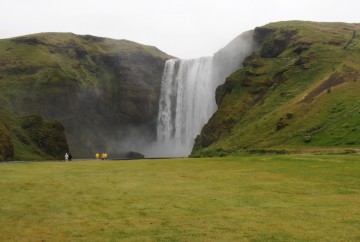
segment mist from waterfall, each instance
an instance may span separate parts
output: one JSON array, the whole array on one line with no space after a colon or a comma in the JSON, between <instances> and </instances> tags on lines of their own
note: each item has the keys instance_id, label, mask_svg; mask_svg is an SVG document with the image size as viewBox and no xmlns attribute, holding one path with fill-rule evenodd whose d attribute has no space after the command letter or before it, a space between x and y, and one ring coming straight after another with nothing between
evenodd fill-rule
<instances>
[{"instance_id":1,"label":"mist from waterfall","mask_svg":"<svg viewBox=\"0 0 360 242\"><path fill-rule=\"evenodd\" d=\"M252 31L248 31L240 35L223 48L217 52L211 57L204 57L184 60L180 59L174 59L168 60L165 64L162 80L161 87L157 128L157 141L151 152L147 152L147 156L166 157L184 157L190 154L196 137L201 131L202 127L206 124L217 108L215 100L215 92L217 87L224 82L226 78L233 72L241 67L243 60L252 53L254 48Z\"/></svg>"}]
</instances>

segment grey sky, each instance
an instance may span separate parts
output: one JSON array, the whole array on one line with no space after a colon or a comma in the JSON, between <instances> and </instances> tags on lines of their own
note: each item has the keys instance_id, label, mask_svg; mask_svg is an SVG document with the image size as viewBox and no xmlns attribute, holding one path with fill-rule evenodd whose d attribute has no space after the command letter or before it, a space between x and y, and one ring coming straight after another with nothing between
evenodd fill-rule
<instances>
[{"instance_id":1,"label":"grey sky","mask_svg":"<svg viewBox=\"0 0 360 242\"><path fill-rule=\"evenodd\" d=\"M41 32L72 32L78 34L87 34L118 39L128 39L139 43L157 46L161 50L167 53L180 58L192 58L211 55L241 33L270 22L285 20L298 20L344 22L360 22L360 0L303 0L299 1L283 0L149 0L0 0L0 38L7 38L22 35Z\"/></svg>"}]
</instances>

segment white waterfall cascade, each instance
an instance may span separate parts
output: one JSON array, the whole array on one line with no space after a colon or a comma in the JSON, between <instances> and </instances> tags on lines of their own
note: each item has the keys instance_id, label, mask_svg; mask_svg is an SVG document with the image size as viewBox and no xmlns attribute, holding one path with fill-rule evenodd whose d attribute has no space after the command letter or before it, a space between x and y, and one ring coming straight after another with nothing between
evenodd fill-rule
<instances>
[{"instance_id":1,"label":"white waterfall cascade","mask_svg":"<svg viewBox=\"0 0 360 242\"><path fill-rule=\"evenodd\" d=\"M211 57L204 57L186 60L176 59L168 60L165 64L162 80L159 107L157 130L157 151L151 156L164 157L181 157L188 156L191 152L196 137L201 131L202 127L206 124L217 108L215 100L215 92L217 87L225 81L226 77L236 70L240 68L244 59L252 53L254 48L252 38L253 33L249 31L239 36Z\"/></svg>"}]
</instances>

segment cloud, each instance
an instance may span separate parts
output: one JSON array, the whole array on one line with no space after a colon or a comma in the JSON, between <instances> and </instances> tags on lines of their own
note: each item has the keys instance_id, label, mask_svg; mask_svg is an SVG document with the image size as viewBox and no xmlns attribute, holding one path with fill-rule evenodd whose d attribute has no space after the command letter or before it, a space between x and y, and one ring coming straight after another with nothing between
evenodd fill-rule
<instances>
[{"instance_id":1,"label":"cloud","mask_svg":"<svg viewBox=\"0 0 360 242\"><path fill-rule=\"evenodd\" d=\"M63 0L0 0L1 7L0 16L1 27L0 38L5 38L39 32L73 32L79 34L88 34L119 39L127 39L145 44L154 45L169 54L183 58L190 58L211 55L242 32L267 23L282 20L295 20L359 22L357 11L360 7L360 2L353 0L335 0L321 1L305 0L296 2L281 0L247 0L243 1L235 0L176 0L170 1L164 0Z\"/></svg>"}]
</instances>

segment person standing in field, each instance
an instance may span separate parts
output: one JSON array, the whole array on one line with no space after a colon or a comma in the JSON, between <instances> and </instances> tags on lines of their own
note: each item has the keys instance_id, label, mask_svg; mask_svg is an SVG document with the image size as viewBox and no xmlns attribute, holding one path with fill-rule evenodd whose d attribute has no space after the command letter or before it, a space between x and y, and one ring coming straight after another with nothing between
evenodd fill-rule
<instances>
[{"instance_id":1,"label":"person standing in field","mask_svg":"<svg viewBox=\"0 0 360 242\"><path fill-rule=\"evenodd\" d=\"M99 153L95 153L97 154L95 155L97 160L98 160L100 156Z\"/></svg>"},{"instance_id":2,"label":"person standing in field","mask_svg":"<svg viewBox=\"0 0 360 242\"><path fill-rule=\"evenodd\" d=\"M102 153L101 157L103 161L105 158L105 153Z\"/></svg>"},{"instance_id":3,"label":"person standing in field","mask_svg":"<svg viewBox=\"0 0 360 242\"><path fill-rule=\"evenodd\" d=\"M104 153L104 157L106 161L108 157L107 153Z\"/></svg>"},{"instance_id":4,"label":"person standing in field","mask_svg":"<svg viewBox=\"0 0 360 242\"><path fill-rule=\"evenodd\" d=\"M65 162L67 162L69 157L68 153L66 153L65 156Z\"/></svg>"}]
</instances>

